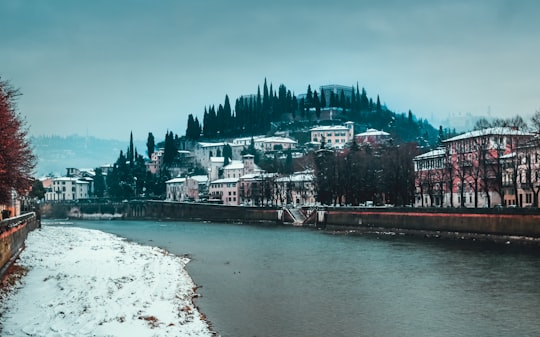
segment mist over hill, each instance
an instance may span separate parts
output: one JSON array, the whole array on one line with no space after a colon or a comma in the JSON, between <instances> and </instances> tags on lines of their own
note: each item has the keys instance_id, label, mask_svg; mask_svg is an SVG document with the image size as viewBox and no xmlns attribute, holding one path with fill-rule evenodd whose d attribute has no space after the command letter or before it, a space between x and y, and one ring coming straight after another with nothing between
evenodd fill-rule
<instances>
[{"instance_id":1,"label":"mist over hill","mask_svg":"<svg viewBox=\"0 0 540 337\"><path fill-rule=\"evenodd\" d=\"M66 168L70 167L79 168L95 168L107 164L113 164L116 160L121 150L125 152L129 144L129 138L125 141L106 139L100 139L90 136L85 137L77 135L65 136L52 135L50 136L33 136L29 138L37 158L37 164L35 170L36 177L40 177L48 175L61 176L66 175ZM145 141L134 141L134 145L141 154L146 152Z\"/></svg>"}]
</instances>

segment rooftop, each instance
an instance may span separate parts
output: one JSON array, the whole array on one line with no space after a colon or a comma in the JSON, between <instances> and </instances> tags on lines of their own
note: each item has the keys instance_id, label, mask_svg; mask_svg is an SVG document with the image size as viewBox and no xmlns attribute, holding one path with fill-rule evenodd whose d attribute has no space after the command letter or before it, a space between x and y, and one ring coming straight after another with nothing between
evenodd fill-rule
<instances>
[{"instance_id":1,"label":"rooftop","mask_svg":"<svg viewBox=\"0 0 540 337\"><path fill-rule=\"evenodd\" d=\"M270 143L284 143L295 144L298 142L294 140L286 137L266 137L264 138L256 140L259 142Z\"/></svg>"},{"instance_id":2,"label":"rooftop","mask_svg":"<svg viewBox=\"0 0 540 337\"><path fill-rule=\"evenodd\" d=\"M389 136L390 134L386 132L374 129L367 129L367 131L362 133L357 134L356 136Z\"/></svg>"},{"instance_id":3,"label":"rooftop","mask_svg":"<svg viewBox=\"0 0 540 337\"><path fill-rule=\"evenodd\" d=\"M493 128L488 128L480 130L471 131L445 140L442 142L451 142L465 139L481 137L489 136L493 135L504 136L533 136L533 134L508 127L495 127Z\"/></svg>"},{"instance_id":4,"label":"rooftop","mask_svg":"<svg viewBox=\"0 0 540 337\"><path fill-rule=\"evenodd\" d=\"M414 157L414 160L419 160L432 158L441 157L445 155L445 149L441 148L439 148L434 150L433 150L423 154Z\"/></svg>"},{"instance_id":5,"label":"rooftop","mask_svg":"<svg viewBox=\"0 0 540 337\"><path fill-rule=\"evenodd\" d=\"M309 131L346 131L349 129L345 126L339 125L337 126L321 126L313 128Z\"/></svg>"},{"instance_id":6,"label":"rooftop","mask_svg":"<svg viewBox=\"0 0 540 337\"><path fill-rule=\"evenodd\" d=\"M224 183L234 183L238 182L239 178L222 178L224 179L219 179L211 182L211 184Z\"/></svg>"},{"instance_id":7,"label":"rooftop","mask_svg":"<svg viewBox=\"0 0 540 337\"><path fill-rule=\"evenodd\" d=\"M177 177L166 181L167 184L172 183L184 183L186 179L186 178Z\"/></svg>"}]
</instances>

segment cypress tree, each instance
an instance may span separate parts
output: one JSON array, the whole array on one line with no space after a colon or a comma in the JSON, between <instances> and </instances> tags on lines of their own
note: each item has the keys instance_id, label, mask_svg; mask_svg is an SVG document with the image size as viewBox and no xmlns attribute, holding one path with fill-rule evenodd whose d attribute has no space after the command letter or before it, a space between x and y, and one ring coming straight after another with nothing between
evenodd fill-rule
<instances>
[{"instance_id":1,"label":"cypress tree","mask_svg":"<svg viewBox=\"0 0 540 337\"><path fill-rule=\"evenodd\" d=\"M347 106L346 101L345 95L343 90L341 90L339 100L339 106L345 111Z\"/></svg>"},{"instance_id":2,"label":"cypress tree","mask_svg":"<svg viewBox=\"0 0 540 337\"><path fill-rule=\"evenodd\" d=\"M200 139L201 131L202 131L200 123L197 116L196 118L195 116L194 129L193 133L194 139L194 140L198 140Z\"/></svg>"},{"instance_id":3,"label":"cypress tree","mask_svg":"<svg viewBox=\"0 0 540 337\"><path fill-rule=\"evenodd\" d=\"M367 97L367 94L364 88L363 87L360 102L360 110L365 112L370 111L370 103Z\"/></svg>"},{"instance_id":4,"label":"cypress tree","mask_svg":"<svg viewBox=\"0 0 540 337\"><path fill-rule=\"evenodd\" d=\"M292 101L292 116L294 120L296 118L296 114L298 110L298 104L297 97L294 95L293 94Z\"/></svg>"},{"instance_id":5,"label":"cypress tree","mask_svg":"<svg viewBox=\"0 0 540 337\"><path fill-rule=\"evenodd\" d=\"M203 134L204 138L210 138L210 117L208 114L208 109L207 111L205 106L204 108L203 123Z\"/></svg>"},{"instance_id":6,"label":"cypress tree","mask_svg":"<svg viewBox=\"0 0 540 337\"><path fill-rule=\"evenodd\" d=\"M316 112L316 115L317 119L320 119L321 111L320 102L319 100L317 91L314 91L313 98L313 104L315 108Z\"/></svg>"},{"instance_id":7,"label":"cypress tree","mask_svg":"<svg viewBox=\"0 0 540 337\"><path fill-rule=\"evenodd\" d=\"M308 85L308 87L307 91L305 104L308 109L312 107L313 105L313 95L312 90L310 85Z\"/></svg>"},{"instance_id":8,"label":"cypress tree","mask_svg":"<svg viewBox=\"0 0 540 337\"><path fill-rule=\"evenodd\" d=\"M177 157L178 151L174 138L173 132L171 131L166 133L165 140L163 159L163 161L166 166L170 166L174 161Z\"/></svg>"},{"instance_id":9,"label":"cypress tree","mask_svg":"<svg viewBox=\"0 0 540 337\"><path fill-rule=\"evenodd\" d=\"M324 90L321 90L320 97L320 105L322 108L326 108L327 104L325 95Z\"/></svg>"},{"instance_id":10,"label":"cypress tree","mask_svg":"<svg viewBox=\"0 0 540 337\"><path fill-rule=\"evenodd\" d=\"M153 152L154 154L155 148L155 140L153 135L152 132L149 132L147 139L147 143L146 144L147 148L147 152L149 159L151 159Z\"/></svg>"},{"instance_id":11,"label":"cypress tree","mask_svg":"<svg viewBox=\"0 0 540 337\"><path fill-rule=\"evenodd\" d=\"M130 140L128 152L127 157L127 159L130 163L131 168L134 164L134 158L135 158L134 154L134 150L133 135L131 131L130 134Z\"/></svg>"},{"instance_id":12,"label":"cypress tree","mask_svg":"<svg viewBox=\"0 0 540 337\"><path fill-rule=\"evenodd\" d=\"M194 133L195 135L196 130L195 129L195 122L192 114L189 114L187 124L186 132L185 134L187 139L194 140L195 138Z\"/></svg>"},{"instance_id":13,"label":"cypress tree","mask_svg":"<svg viewBox=\"0 0 540 337\"><path fill-rule=\"evenodd\" d=\"M233 124L234 122L231 109L230 102L228 95L226 95L224 104L223 108L224 124L223 130L225 135L230 135L234 126Z\"/></svg>"}]
</instances>

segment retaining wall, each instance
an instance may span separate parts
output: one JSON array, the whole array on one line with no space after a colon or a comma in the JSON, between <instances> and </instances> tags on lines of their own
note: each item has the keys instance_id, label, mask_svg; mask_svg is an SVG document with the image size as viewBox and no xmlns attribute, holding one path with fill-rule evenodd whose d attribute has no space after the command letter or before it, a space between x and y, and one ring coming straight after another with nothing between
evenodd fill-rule
<instances>
[{"instance_id":1,"label":"retaining wall","mask_svg":"<svg viewBox=\"0 0 540 337\"><path fill-rule=\"evenodd\" d=\"M190 203L186 203L155 201L146 201L144 202L129 202L128 207L126 211L125 218L130 219L152 219L175 220L210 221L223 222L269 223L281 223L279 209L274 208L229 206L221 205Z\"/></svg>"},{"instance_id":2,"label":"retaining wall","mask_svg":"<svg viewBox=\"0 0 540 337\"><path fill-rule=\"evenodd\" d=\"M523 236L540 238L540 212L536 210L528 210L522 209L510 210L428 209L375 208L371 209L327 208L324 213L314 218L314 222L317 226L329 229L350 229L364 227L396 228L410 230L440 231L497 235L506 235Z\"/></svg>"},{"instance_id":3,"label":"retaining wall","mask_svg":"<svg viewBox=\"0 0 540 337\"><path fill-rule=\"evenodd\" d=\"M23 215L3 220L0 223L0 278L2 278L11 264L12 264L24 247L24 243L27 237L29 232L39 227L40 223L39 215L33 212L31 213L27 213Z\"/></svg>"}]
</instances>

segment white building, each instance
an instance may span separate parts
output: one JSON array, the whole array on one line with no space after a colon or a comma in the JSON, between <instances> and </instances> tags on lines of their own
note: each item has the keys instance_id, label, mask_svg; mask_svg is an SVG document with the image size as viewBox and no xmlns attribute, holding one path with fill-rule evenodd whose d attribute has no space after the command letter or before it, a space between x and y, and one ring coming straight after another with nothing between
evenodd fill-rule
<instances>
[{"instance_id":1,"label":"white building","mask_svg":"<svg viewBox=\"0 0 540 337\"><path fill-rule=\"evenodd\" d=\"M200 142L195 145L193 151L194 155L197 162L203 167L209 167L210 162L210 158L215 157L221 157L223 153L224 146L228 144L232 150L232 159L236 158L240 158L242 150L245 149L243 145L233 143L229 144L224 142L208 143L210 142Z\"/></svg>"},{"instance_id":2,"label":"white building","mask_svg":"<svg viewBox=\"0 0 540 337\"><path fill-rule=\"evenodd\" d=\"M250 174L259 172L262 170L254 162L254 156L249 154L243 156L241 161L231 161L227 166L223 167L223 178L239 178L247 174Z\"/></svg>"},{"instance_id":3,"label":"white building","mask_svg":"<svg viewBox=\"0 0 540 337\"><path fill-rule=\"evenodd\" d=\"M90 182L81 180L77 178L67 177L53 178L51 190L47 191L44 198L48 201L69 201L81 199L86 199L90 197L89 193L90 191Z\"/></svg>"},{"instance_id":4,"label":"white building","mask_svg":"<svg viewBox=\"0 0 540 337\"><path fill-rule=\"evenodd\" d=\"M313 172L308 170L309 171L297 172L287 176L280 177L275 179L276 185L278 189L277 193L280 194L279 200L283 201L283 204L288 204L296 207L300 206L313 205L316 203L315 178Z\"/></svg>"},{"instance_id":5,"label":"white building","mask_svg":"<svg viewBox=\"0 0 540 337\"><path fill-rule=\"evenodd\" d=\"M242 146L247 149L251 144L251 140L253 139L254 146L256 150L264 152L270 151L281 150L295 149L297 145L297 141L292 139L288 137L274 136L270 137L259 136L247 137L237 138L232 141L233 145Z\"/></svg>"},{"instance_id":6,"label":"white building","mask_svg":"<svg viewBox=\"0 0 540 337\"><path fill-rule=\"evenodd\" d=\"M265 138L264 136L260 135L256 136L250 137L245 137L237 138L233 139L232 144L236 145L240 145L246 147L246 148L250 146L251 145L251 141L253 138L254 144L258 139Z\"/></svg>"},{"instance_id":7,"label":"white building","mask_svg":"<svg viewBox=\"0 0 540 337\"><path fill-rule=\"evenodd\" d=\"M353 140L354 134L354 122L346 122L345 125L333 126L322 126L313 128L310 130L311 136L311 142L325 143L329 146L337 148L343 148L345 144Z\"/></svg>"},{"instance_id":8,"label":"white building","mask_svg":"<svg viewBox=\"0 0 540 337\"><path fill-rule=\"evenodd\" d=\"M255 148L264 152L282 150L282 151L295 149L297 146L297 141L287 137L263 137L265 138L260 138L255 141Z\"/></svg>"},{"instance_id":9,"label":"white building","mask_svg":"<svg viewBox=\"0 0 540 337\"><path fill-rule=\"evenodd\" d=\"M177 177L169 180L165 182L166 184L166 201L183 201L184 197L184 187L186 179L186 178Z\"/></svg>"},{"instance_id":10,"label":"white building","mask_svg":"<svg viewBox=\"0 0 540 337\"><path fill-rule=\"evenodd\" d=\"M208 174L209 178L209 181L213 181L219 179L220 169L223 168L224 162L224 157L212 157L210 158L209 159L209 164L207 167Z\"/></svg>"},{"instance_id":11,"label":"white building","mask_svg":"<svg viewBox=\"0 0 540 337\"><path fill-rule=\"evenodd\" d=\"M386 132L383 131L370 128L365 131L365 132L357 134L355 137L358 144L368 143L373 144L380 144L386 142L391 139L390 138L390 134Z\"/></svg>"},{"instance_id":12,"label":"white building","mask_svg":"<svg viewBox=\"0 0 540 337\"><path fill-rule=\"evenodd\" d=\"M198 201L199 197L202 193L206 193L207 189L208 181L208 176L204 175L195 176L184 178L177 177L166 181L166 201Z\"/></svg>"}]
</instances>

